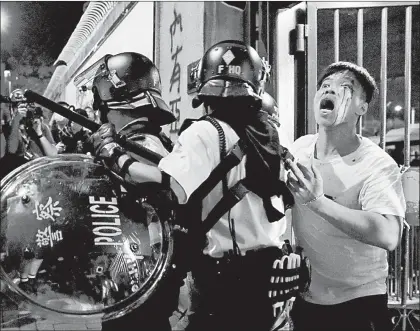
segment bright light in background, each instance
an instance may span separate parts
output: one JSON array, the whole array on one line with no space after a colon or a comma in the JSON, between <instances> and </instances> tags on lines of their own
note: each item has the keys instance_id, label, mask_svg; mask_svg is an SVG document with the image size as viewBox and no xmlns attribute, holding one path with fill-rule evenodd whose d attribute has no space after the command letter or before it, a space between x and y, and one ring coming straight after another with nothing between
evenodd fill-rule
<instances>
[{"instance_id":1,"label":"bright light in background","mask_svg":"<svg viewBox=\"0 0 420 331\"><path fill-rule=\"evenodd\" d=\"M7 29L9 22L9 18L7 14L5 12L1 11L1 18L0 16L1 22L0 20L1 24L1 31L5 31Z\"/></svg>"},{"instance_id":2,"label":"bright light in background","mask_svg":"<svg viewBox=\"0 0 420 331\"><path fill-rule=\"evenodd\" d=\"M394 110L398 112L402 110L402 106L398 105L397 106L396 105L394 109L396 109Z\"/></svg>"}]
</instances>

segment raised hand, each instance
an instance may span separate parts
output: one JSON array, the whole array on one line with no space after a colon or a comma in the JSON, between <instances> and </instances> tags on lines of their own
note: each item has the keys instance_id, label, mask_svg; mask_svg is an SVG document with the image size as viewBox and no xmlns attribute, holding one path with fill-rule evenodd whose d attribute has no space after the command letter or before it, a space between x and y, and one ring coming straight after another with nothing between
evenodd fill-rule
<instances>
[{"instance_id":1,"label":"raised hand","mask_svg":"<svg viewBox=\"0 0 420 331\"><path fill-rule=\"evenodd\" d=\"M311 202L316 200L323 195L323 182L322 177L318 169L312 164L310 168L306 167L298 162L294 162L290 160L286 160L287 164L290 168L286 184L294 196L296 200L305 205Z\"/></svg>"}]
</instances>

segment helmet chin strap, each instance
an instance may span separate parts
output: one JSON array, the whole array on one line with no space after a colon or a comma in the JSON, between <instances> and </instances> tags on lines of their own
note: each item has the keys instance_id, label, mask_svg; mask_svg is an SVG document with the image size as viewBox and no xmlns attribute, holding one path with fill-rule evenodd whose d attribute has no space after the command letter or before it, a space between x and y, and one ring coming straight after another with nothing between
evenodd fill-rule
<instances>
[{"instance_id":1,"label":"helmet chin strap","mask_svg":"<svg viewBox=\"0 0 420 331\"><path fill-rule=\"evenodd\" d=\"M100 115L100 122L103 124L108 122L107 113L108 115L109 110L106 104L102 102L101 103L98 107L98 108Z\"/></svg>"}]
</instances>

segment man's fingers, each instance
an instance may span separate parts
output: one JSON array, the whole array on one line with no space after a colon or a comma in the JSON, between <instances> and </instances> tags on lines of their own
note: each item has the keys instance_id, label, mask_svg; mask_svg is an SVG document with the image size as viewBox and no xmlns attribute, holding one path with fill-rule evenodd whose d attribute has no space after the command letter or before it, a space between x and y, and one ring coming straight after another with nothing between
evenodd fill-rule
<instances>
[{"instance_id":1,"label":"man's fingers","mask_svg":"<svg viewBox=\"0 0 420 331\"><path fill-rule=\"evenodd\" d=\"M298 162L296 164L297 166L301 171L305 177L309 179L310 178L313 176L311 170L310 170L302 164Z\"/></svg>"},{"instance_id":2,"label":"man's fingers","mask_svg":"<svg viewBox=\"0 0 420 331\"><path fill-rule=\"evenodd\" d=\"M295 176L293 172L289 171L287 174L287 178L292 178L297 181L298 180L296 176Z\"/></svg>"},{"instance_id":3,"label":"man's fingers","mask_svg":"<svg viewBox=\"0 0 420 331\"><path fill-rule=\"evenodd\" d=\"M301 183L290 176L290 173L286 182L286 185L292 194L293 194L294 198L300 200L305 199L306 193L306 188Z\"/></svg>"},{"instance_id":4,"label":"man's fingers","mask_svg":"<svg viewBox=\"0 0 420 331\"><path fill-rule=\"evenodd\" d=\"M303 183L304 177L305 177L302 172L297 165L293 161L289 160L287 160L287 164L289 165L290 169L292 172L296 177L299 181Z\"/></svg>"},{"instance_id":5,"label":"man's fingers","mask_svg":"<svg viewBox=\"0 0 420 331\"><path fill-rule=\"evenodd\" d=\"M317 167L314 164L312 160L311 167L311 168L315 178L320 179L322 178L321 174Z\"/></svg>"},{"instance_id":6,"label":"man's fingers","mask_svg":"<svg viewBox=\"0 0 420 331\"><path fill-rule=\"evenodd\" d=\"M303 189L299 184L299 182L290 177L289 178L286 183L286 184L291 191L297 193L297 192L301 192Z\"/></svg>"}]
</instances>

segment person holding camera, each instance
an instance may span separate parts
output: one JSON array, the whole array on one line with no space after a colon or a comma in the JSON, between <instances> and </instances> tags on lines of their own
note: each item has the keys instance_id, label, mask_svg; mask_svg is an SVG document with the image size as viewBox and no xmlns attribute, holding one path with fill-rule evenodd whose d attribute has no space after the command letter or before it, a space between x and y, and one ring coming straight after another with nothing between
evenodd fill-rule
<instances>
[{"instance_id":1,"label":"person holding camera","mask_svg":"<svg viewBox=\"0 0 420 331\"><path fill-rule=\"evenodd\" d=\"M17 109L12 120L10 133L7 144L8 153L16 155L23 156L28 160L43 156L53 156L57 155L57 152L51 132L48 126L43 122L43 113L40 107L33 108L26 103L22 102L17 105Z\"/></svg>"}]
</instances>

